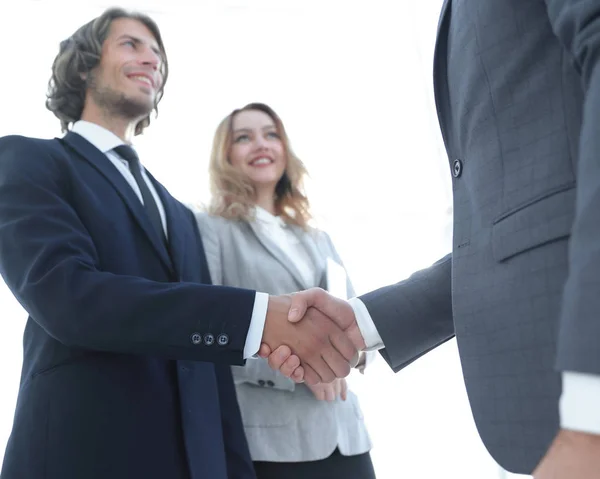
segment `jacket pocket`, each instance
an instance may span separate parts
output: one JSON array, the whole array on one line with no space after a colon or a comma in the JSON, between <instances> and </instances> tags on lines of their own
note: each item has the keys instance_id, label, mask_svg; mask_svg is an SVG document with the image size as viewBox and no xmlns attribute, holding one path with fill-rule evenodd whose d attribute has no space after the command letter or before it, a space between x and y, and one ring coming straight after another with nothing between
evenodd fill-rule
<instances>
[{"instance_id":1,"label":"jacket pocket","mask_svg":"<svg viewBox=\"0 0 600 479\"><path fill-rule=\"evenodd\" d=\"M569 237L574 216L576 191L574 183L557 188L522 205L510 211L505 213L495 220L492 226L492 247L494 259L499 262L504 261L519 254L551 242Z\"/></svg>"},{"instance_id":2,"label":"jacket pocket","mask_svg":"<svg viewBox=\"0 0 600 479\"><path fill-rule=\"evenodd\" d=\"M236 386L237 397L244 427L251 427L265 428L286 426L296 419L298 412L294 410L293 393L264 387L255 386L245 383Z\"/></svg>"}]
</instances>

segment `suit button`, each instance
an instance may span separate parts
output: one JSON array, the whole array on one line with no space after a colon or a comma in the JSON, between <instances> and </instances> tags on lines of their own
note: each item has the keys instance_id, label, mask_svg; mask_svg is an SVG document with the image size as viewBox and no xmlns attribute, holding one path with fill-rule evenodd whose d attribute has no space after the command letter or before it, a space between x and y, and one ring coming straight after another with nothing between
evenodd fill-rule
<instances>
[{"instance_id":1,"label":"suit button","mask_svg":"<svg viewBox=\"0 0 600 479\"><path fill-rule=\"evenodd\" d=\"M275 385L273 381L269 380L268 382L267 380L267 385L270 387L274 387L274 385Z\"/></svg>"},{"instance_id":2,"label":"suit button","mask_svg":"<svg viewBox=\"0 0 600 479\"><path fill-rule=\"evenodd\" d=\"M229 343L229 339L227 334L223 333L217 337L217 344L220 346L225 346Z\"/></svg>"},{"instance_id":3,"label":"suit button","mask_svg":"<svg viewBox=\"0 0 600 479\"><path fill-rule=\"evenodd\" d=\"M453 163L452 172L452 173L455 178L459 178L461 176L463 168L463 164L461 160L459 159L455 159Z\"/></svg>"},{"instance_id":4,"label":"suit button","mask_svg":"<svg viewBox=\"0 0 600 479\"><path fill-rule=\"evenodd\" d=\"M191 342L195 345L197 345L201 343L202 342L202 338L201 334L197 333L193 333L191 336Z\"/></svg>"},{"instance_id":5,"label":"suit button","mask_svg":"<svg viewBox=\"0 0 600 479\"><path fill-rule=\"evenodd\" d=\"M258 384L263 387L264 387L266 383L265 382L264 380L260 379L259 381L258 379Z\"/></svg>"},{"instance_id":6,"label":"suit button","mask_svg":"<svg viewBox=\"0 0 600 479\"><path fill-rule=\"evenodd\" d=\"M215 339L213 335L209 333L204 336L204 343L206 346L210 346L214 344Z\"/></svg>"}]
</instances>

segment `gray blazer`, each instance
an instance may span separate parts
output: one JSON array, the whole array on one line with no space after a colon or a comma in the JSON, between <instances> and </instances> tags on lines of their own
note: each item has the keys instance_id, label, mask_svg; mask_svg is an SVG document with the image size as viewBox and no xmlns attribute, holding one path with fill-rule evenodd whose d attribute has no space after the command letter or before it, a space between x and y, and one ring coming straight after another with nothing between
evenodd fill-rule
<instances>
[{"instance_id":1,"label":"gray blazer","mask_svg":"<svg viewBox=\"0 0 600 479\"><path fill-rule=\"evenodd\" d=\"M245 367L232 367L240 407L251 454L253 460L280 462L312 461L328 457L337 446L343 455L355 455L369 451L371 444L356 395L349 392L346 402L338 398L335 402L318 401L304 384L295 385L291 380L272 370L262 358L248 360ZM328 257L343 265L328 235L323 232L306 233L298 227L290 226L301 240L315 266L313 280L308 284L281 250L251 222L227 220L200 212L195 212L203 242L213 283L236 287L249 288L271 294L285 294L317 286L327 289L326 278L326 262ZM354 295L351 284L347 281L348 295Z\"/></svg>"},{"instance_id":2,"label":"gray blazer","mask_svg":"<svg viewBox=\"0 0 600 479\"><path fill-rule=\"evenodd\" d=\"M600 159L600 2L596 0L446 0L439 25L434 70L437 110L453 181L454 213L453 254L400 283L367 294L363 298L386 345L383 356L396 371L456 334L469 399L478 430L488 450L501 466L512 472L531 474L559 428L558 404L562 370L600 374Z\"/></svg>"}]
</instances>

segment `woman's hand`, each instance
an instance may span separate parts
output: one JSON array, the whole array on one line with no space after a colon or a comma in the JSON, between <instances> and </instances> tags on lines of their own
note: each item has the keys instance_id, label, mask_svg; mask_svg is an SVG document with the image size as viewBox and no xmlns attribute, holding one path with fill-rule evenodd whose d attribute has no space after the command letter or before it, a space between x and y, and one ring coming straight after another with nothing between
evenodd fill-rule
<instances>
[{"instance_id":1,"label":"woman's hand","mask_svg":"<svg viewBox=\"0 0 600 479\"><path fill-rule=\"evenodd\" d=\"M341 379L336 379L330 383L320 383L313 385L306 385L313 393L317 400L335 401L339 395L344 402L347 397L347 381L342 377Z\"/></svg>"}]
</instances>

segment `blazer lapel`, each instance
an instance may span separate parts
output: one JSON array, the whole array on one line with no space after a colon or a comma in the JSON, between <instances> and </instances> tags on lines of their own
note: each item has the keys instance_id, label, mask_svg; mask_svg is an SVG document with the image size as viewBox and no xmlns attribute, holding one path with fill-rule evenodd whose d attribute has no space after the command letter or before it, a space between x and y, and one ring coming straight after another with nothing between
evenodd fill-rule
<instances>
[{"instance_id":1,"label":"blazer lapel","mask_svg":"<svg viewBox=\"0 0 600 479\"><path fill-rule=\"evenodd\" d=\"M297 268L290 258L279 248L279 246L266 235L262 231L255 221L249 221L248 223L257 238L266 250L278 261L283 265L297 282L301 285L305 286L305 281Z\"/></svg>"},{"instance_id":2,"label":"blazer lapel","mask_svg":"<svg viewBox=\"0 0 600 479\"><path fill-rule=\"evenodd\" d=\"M101 174L111 183L131 212L134 219L139 225L148 237L152 245L165 266L171 271L174 271L165 246L154 230L146 213L142 204L131 187L122 175L106 157L107 156L78 134L70 132L58 141L65 143L81 157L87 161Z\"/></svg>"},{"instance_id":3,"label":"blazer lapel","mask_svg":"<svg viewBox=\"0 0 600 479\"><path fill-rule=\"evenodd\" d=\"M434 91L437 114L441 129L443 139L447 147L444 111L444 107L448 110L447 106L449 99L447 85L447 47L449 27L451 12L451 0L444 0L438 24L437 34L434 53L434 66L433 70L434 80Z\"/></svg>"},{"instance_id":4,"label":"blazer lapel","mask_svg":"<svg viewBox=\"0 0 600 479\"><path fill-rule=\"evenodd\" d=\"M312 284L304 284L305 288L310 288L314 286L322 284L322 276L325 275L326 267L326 256L320 249L313 233L306 231L300 227L295 225L290 225L290 227L301 243L302 243L310 258L315 272ZM323 274L317 274L321 272Z\"/></svg>"}]
</instances>

